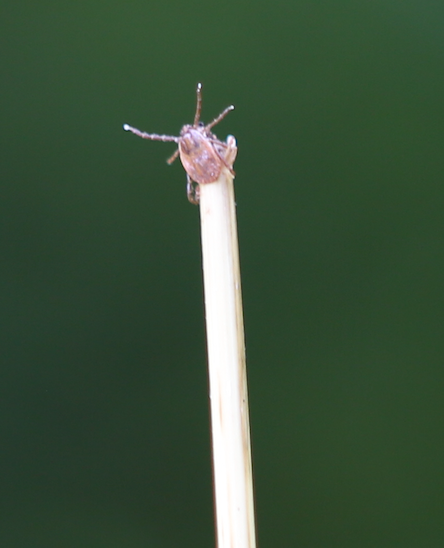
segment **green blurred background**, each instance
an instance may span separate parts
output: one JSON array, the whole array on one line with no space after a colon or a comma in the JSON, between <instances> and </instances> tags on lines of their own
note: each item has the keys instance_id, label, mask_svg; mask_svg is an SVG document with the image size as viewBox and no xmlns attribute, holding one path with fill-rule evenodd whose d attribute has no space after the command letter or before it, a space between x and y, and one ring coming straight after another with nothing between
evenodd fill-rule
<instances>
[{"instance_id":1,"label":"green blurred background","mask_svg":"<svg viewBox=\"0 0 444 548\"><path fill-rule=\"evenodd\" d=\"M0 152L1 293L0 442L0 546L6 548L208 548L214 546L206 368L198 210L186 201L184 172L179 162L166 166L174 144L143 141L121 130L124 121L150 132L175 134L194 117L196 82L204 82L203 121L209 121L231 102L237 107L215 130L221 139L231 132L238 140L236 191L243 281L259 546L266 547L331 548L444 547L444 213L444 4L429 0L323 1L118 1L5 1L0 11L2 133Z\"/></svg>"}]
</instances>

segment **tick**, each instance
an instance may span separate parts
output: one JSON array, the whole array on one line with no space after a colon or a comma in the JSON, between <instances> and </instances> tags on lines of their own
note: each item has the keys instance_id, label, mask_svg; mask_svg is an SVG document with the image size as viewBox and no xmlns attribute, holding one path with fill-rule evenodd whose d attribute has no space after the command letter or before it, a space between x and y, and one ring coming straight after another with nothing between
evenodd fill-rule
<instances>
[{"instance_id":1,"label":"tick","mask_svg":"<svg viewBox=\"0 0 444 548\"><path fill-rule=\"evenodd\" d=\"M227 143L220 141L210 130L223 119L235 106L230 105L210 123L205 125L200 120L202 104L202 86L200 82L196 89L197 101L196 110L193 124L183 126L178 137L174 136L145 133L124 123L123 129L129 131L142 138L167 142L171 141L177 143L178 147L174 154L166 161L170 165L179 155L187 176L187 195L190 203L199 204L199 185L211 183L216 181L225 166L233 176L235 175L232 165L235 156L234 137L228 138Z\"/></svg>"}]
</instances>

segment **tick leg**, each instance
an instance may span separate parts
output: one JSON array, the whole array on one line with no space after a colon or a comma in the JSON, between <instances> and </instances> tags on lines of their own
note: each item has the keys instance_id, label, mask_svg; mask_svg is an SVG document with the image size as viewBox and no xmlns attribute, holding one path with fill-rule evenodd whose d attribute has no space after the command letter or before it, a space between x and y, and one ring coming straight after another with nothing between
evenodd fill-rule
<instances>
[{"instance_id":1,"label":"tick leg","mask_svg":"<svg viewBox=\"0 0 444 548\"><path fill-rule=\"evenodd\" d=\"M199 191L199 185L198 183L194 183L188 174L187 175L187 195L189 202L193 204L198 205L200 200L199 199L200 192Z\"/></svg>"},{"instance_id":2,"label":"tick leg","mask_svg":"<svg viewBox=\"0 0 444 548\"><path fill-rule=\"evenodd\" d=\"M226 148L224 152L224 156L225 160L228 165L232 166L236 158L237 154L237 147L236 140L233 135L228 135L226 141Z\"/></svg>"},{"instance_id":3,"label":"tick leg","mask_svg":"<svg viewBox=\"0 0 444 548\"><path fill-rule=\"evenodd\" d=\"M196 91L197 99L196 110L193 127L197 128L200 119L202 103L202 84L198 82Z\"/></svg>"},{"instance_id":4,"label":"tick leg","mask_svg":"<svg viewBox=\"0 0 444 548\"><path fill-rule=\"evenodd\" d=\"M167 159L167 163L169 164L172 164L178 156L179 154L179 149L177 149L171 157Z\"/></svg>"},{"instance_id":5,"label":"tick leg","mask_svg":"<svg viewBox=\"0 0 444 548\"><path fill-rule=\"evenodd\" d=\"M217 117L210 123L206 126L205 125L205 130L209 130L221 121L230 111L234 110L235 107L232 105L230 105Z\"/></svg>"},{"instance_id":6,"label":"tick leg","mask_svg":"<svg viewBox=\"0 0 444 548\"><path fill-rule=\"evenodd\" d=\"M233 176L234 178L235 174L235 173L231 165L228 164L225 158L220 152L218 149L218 147L222 148L227 149L227 145L226 144L216 140L216 141L211 140L212 144L213 142L213 148L215 152L221 161L224 165L230 172Z\"/></svg>"},{"instance_id":7,"label":"tick leg","mask_svg":"<svg viewBox=\"0 0 444 548\"><path fill-rule=\"evenodd\" d=\"M127 124L123 124L123 128L125 131L129 131L142 138L146 139L163 141L164 142L170 141L178 143L179 137L165 135L153 134L149 134L141 131Z\"/></svg>"}]
</instances>

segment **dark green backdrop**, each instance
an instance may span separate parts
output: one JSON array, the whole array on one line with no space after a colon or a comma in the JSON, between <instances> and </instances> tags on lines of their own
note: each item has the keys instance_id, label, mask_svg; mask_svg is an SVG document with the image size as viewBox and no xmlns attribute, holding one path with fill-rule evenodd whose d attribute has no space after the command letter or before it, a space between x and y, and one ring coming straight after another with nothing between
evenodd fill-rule
<instances>
[{"instance_id":1,"label":"dark green backdrop","mask_svg":"<svg viewBox=\"0 0 444 548\"><path fill-rule=\"evenodd\" d=\"M143 141L121 130L124 121L151 132L176 134L194 115L196 82L204 83L203 119L207 122L231 102L237 107L217 128L219 138L233 132L239 142L236 185L244 296L259 543L261 547L332 548L427 548L444 546L444 297L443 282L444 260L444 6L428 0L324 1L100 1L5 1L0 12L1 99L0 188L0 546L6 548L211 548L214 544L198 209L185 200L185 176L179 162L170 167L165 162L174 145Z\"/></svg>"}]
</instances>

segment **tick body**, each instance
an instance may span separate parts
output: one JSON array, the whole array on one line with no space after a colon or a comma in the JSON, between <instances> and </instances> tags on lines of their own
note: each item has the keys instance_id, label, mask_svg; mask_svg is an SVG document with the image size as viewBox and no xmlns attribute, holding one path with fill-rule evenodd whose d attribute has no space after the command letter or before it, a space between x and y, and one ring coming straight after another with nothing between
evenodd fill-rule
<instances>
[{"instance_id":1,"label":"tick body","mask_svg":"<svg viewBox=\"0 0 444 548\"><path fill-rule=\"evenodd\" d=\"M234 159L233 146L221 141L210 130L225 117L235 107L231 105L210 123L205 126L200 120L202 101L202 86L199 82L196 89L197 99L196 111L193 124L183 126L179 136L171 136L145 133L126 124L122 127L127 130L142 138L177 143L178 148L167 161L170 165L179 155L187 176L187 195L190 202L197 204L199 200L199 185L215 182L219 178L221 171L225 166L234 177L233 165Z\"/></svg>"}]
</instances>

